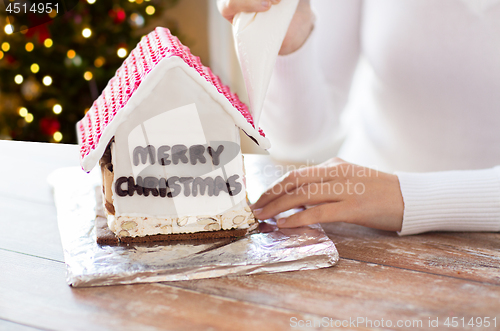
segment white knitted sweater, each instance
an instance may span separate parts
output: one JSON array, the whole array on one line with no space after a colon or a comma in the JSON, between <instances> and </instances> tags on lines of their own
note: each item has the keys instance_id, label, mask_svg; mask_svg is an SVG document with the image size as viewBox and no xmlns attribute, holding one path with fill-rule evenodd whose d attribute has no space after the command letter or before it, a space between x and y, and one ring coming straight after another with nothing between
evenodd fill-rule
<instances>
[{"instance_id":1,"label":"white knitted sweater","mask_svg":"<svg viewBox=\"0 0 500 331\"><path fill-rule=\"evenodd\" d=\"M263 111L262 126L273 143L271 154L278 158L294 161L320 161L338 155L347 161L385 171L396 172L399 178L405 206L402 235L430 231L500 231L500 166L500 134L500 0L311 0L317 18L315 28L306 43L296 52L279 58L273 75ZM353 75L361 58L364 64L353 91Z\"/></svg>"}]
</instances>

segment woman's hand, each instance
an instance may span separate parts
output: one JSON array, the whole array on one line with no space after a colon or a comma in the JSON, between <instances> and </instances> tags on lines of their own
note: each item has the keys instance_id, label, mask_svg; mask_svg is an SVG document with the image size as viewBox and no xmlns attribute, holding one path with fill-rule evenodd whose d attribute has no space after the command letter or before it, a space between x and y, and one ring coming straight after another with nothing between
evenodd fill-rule
<instances>
[{"instance_id":1,"label":"woman's hand","mask_svg":"<svg viewBox=\"0 0 500 331\"><path fill-rule=\"evenodd\" d=\"M270 218L290 209L305 207L306 209L286 218L278 219L277 223L280 228L289 228L317 223L336 222L343 222L352 223L383 230L396 231L401 230L404 209L403 200L397 176L345 162L337 157L319 165L300 169L292 172L285 176L276 184L265 192L253 206L255 216L262 220Z\"/></svg>"},{"instance_id":2,"label":"woman's hand","mask_svg":"<svg viewBox=\"0 0 500 331\"><path fill-rule=\"evenodd\" d=\"M287 55L299 49L305 42L309 36L314 26L315 17L311 9L309 0L300 0L295 14L292 20L279 53L281 55ZM225 18L232 23L234 16L241 12L261 12L269 10L273 4L277 4L282 0L217 0L218 8L224 18Z\"/></svg>"}]
</instances>

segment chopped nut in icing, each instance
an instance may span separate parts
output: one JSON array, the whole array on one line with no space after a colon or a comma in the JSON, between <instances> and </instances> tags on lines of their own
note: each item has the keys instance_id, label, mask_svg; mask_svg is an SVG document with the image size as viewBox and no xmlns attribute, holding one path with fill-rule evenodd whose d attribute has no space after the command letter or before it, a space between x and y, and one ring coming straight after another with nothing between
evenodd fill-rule
<instances>
[{"instance_id":1,"label":"chopped nut in icing","mask_svg":"<svg viewBox=\"0 0 500 331\"><path fill-rule=\"evenodd\" d=\"M136 228L137 227L137 223L133 221L124 221L123 223L122 221L121 228L124 230L131 230Z\"/></svg>"},{"instance_id":2,"label":"chopped nut in icing","mask_svg":"<svg viewBox=\"0 0 500 331\"><path fill-rule=\"evenodd\" d=\"M245 219L246 217L242 215L238 215L233 218L233 224L238 225L242 223Z\"/></svg>"},{"instance_id":3,"label":"chopped nut in icing","mask_svg":"<svg viewBox=\"0 0 500 331\"><path fill-rule=\"evenodd\" d=\"M210 231L217 231L221 229L221 227L219 223L213 223L206 225L204 228L205 230Z\"/></svg>"},{"instance_id":4,"label":"chopped nut in icing","mask_svg":"<svg viewBox=\"0 0 500 331\"><path fill-rule=\"evenodd\" d=\"M177 224L179 227L183 227L184 226L188 223L188 219L190 218L186 217L182 217L177 219Z\"/></svg>"},{"instance_id":5,"label":"chopped nut in icing","mask_svg":"<svg viewBox=\"0 0 500 331\"><path fill-rule=\"evenodd\" d=\"M119 233L120 238L121 237L125 237L130 236L129 232L125 230L121 230Z\"/></svg>"},{"instance_id":6,"label":"chopped nut in icing","mask_svg":"<svg viewBox=\"0 0 500 331\"><path fill-rule=\"evenodd\" d=\"M215 219L210 217L204 217L202 218L198 218L197 223L203 225L210 224L216 222L218 222L219 221Z\"/></svg>"}]
</instances>

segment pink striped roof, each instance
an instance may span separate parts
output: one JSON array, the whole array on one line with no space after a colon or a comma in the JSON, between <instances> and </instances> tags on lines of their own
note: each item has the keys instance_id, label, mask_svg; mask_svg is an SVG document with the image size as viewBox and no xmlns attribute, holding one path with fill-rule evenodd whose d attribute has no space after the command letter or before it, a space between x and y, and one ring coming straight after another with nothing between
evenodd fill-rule
<instances>
[{"instance_id":1,"label":"pink striped roof","mask_svg":"<svg viewBox=\"0 0 500 331\"><path fill-rule=\"evenodd\" d=\"M102 133L116 115L126 104L145 78L163 58L175 56L179 57L187 64L198 72L200 76L215 87L219 93L223 94L236 110L254 127L253 119L246 105L239 100L238 96L230 91L229 87L223 85L219 78L207 67L203 66L199 58L191 54L189 48L185 46L165 28L158 28L144 37L129 55L101 94L86 114L82 120L77 123L77 129L80 146L80 156L82 161L98 146ZM264 133L259 129L260 135L264 137Z\"/></svg>"}]
</instances>

